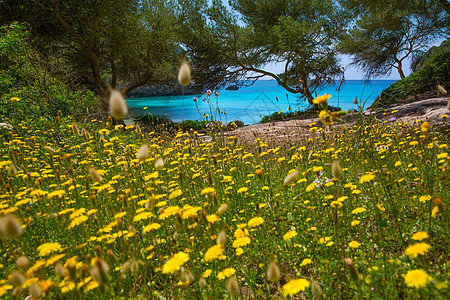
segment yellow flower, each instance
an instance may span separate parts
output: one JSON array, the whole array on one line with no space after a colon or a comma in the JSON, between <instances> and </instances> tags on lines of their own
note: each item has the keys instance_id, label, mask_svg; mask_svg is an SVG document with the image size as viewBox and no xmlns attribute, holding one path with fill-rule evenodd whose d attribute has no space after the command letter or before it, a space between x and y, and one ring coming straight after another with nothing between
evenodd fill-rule
<instances>
[{"instance_id":1,"label":"yellow flower","mask_svg":"<svg viewBox=\"0 0 450 300\"><path fill-rule=\"evenodd\" d=\"M252 218L248 223L248 226L251 227L255 227L261 225L264 221L265 220L261 217L256 217Z\"/></svg>"},{"instance_id":2,"label":"yellow flower","mask_svg":"<svg viewBox=\"0 0 450 300\"><path fill-rule=\"evenodd\" d=\"M424 133L428 132L430 130L430 126L428 122L427 123L426 121L422 123L421 127L421 131Z\"/></svg>"},{"instance_id":3,"label":"yellow flower","mask_svg":"<svg viewBox=\"0 0 450 300\"><path fill-rule=\"evenodd\" d=\"M332 116L328 111L322 110L319 114L319 118L324 125L329 125L329 126L333 124L333 120Z\"/></svg>"},{"instance_id":4,"label":"yellow flower","mask_svg":"<svg viewBox=\"0 0 450 300\"><path fill-rule=\"evenodd\" d=\"M210 262L218 258L222 255L223 255L224 249L222 245L220 244L212 246L208 249L204 256L206 262Z\"/></svg>"},{"instance_id":5,"label":"yellow flower","mask_svg":"<svg viewBox=\"0 0 450 300\"><path fill-rule=\"evenodd\" d=\"M429 195L424 195L420 197L419 200L420 202L425 203L427 201L431 200L432 197Z\"/></svg>"},{"instance_id":6,"label":"yellow flower","mask_svg":"<svg viewBox=\"0 0 450 300\"><path fill-rule=\"evenodd\" d=\"M413 234L411 238L414 240L421 241L424 239L428 238L430 236L426 233L428 232L420 231L418 232L414 234Z\"/></svg>"},{"instance_id":7,"label":"yellow flower","mask_svg":"<svg viewBox=\"0 0 450 300\"><path fill-rule=\"evenodd\" d=\"M171 207L167 207L159 217L160 220L163 220L170 216L177 214L180 210L181 209L177 206L169 206Z\"/></svg>"},{"instance_id":8,"label":"yellow flower","mask_svg":"<svg viewBox=\"0 0 450 300\"><path fill-rule=\"evenodd\" d=\"M204 278L208 278L212 272L212 271L211 269L207 269L207 270L203 272L202 277Z\"/></svg>"},{"instance_id":9,"label":"yellow flower","mask_svg":"<svg viewBox=\"0 0 450 300\"><path fill-rule=\"evenodd\" d=\"M183 264L189 260L189 255L183 252L179 252L173 256L164 264L162 272L164 274L171 273L171 274L180 269Z\"/></svg>"},{"instance_id":10,"label":"yellow flower","mask_svg":"<svg viewBox=\"0 0 450 300\"><path fill-rule=\"evenodd\" d=\"M326 93L323 95L319 96L315 99L313 101L314 104L319 104L326 103L329 98L331 98L331 95L330 95Z\"/></svg>"},{"instance_id":11,"label":"yellow flower","mask_svg":"<svg viewBox=\"0 0 450 300\"><path fill-rule=\"evenodd\" d=\"M366 211L366 208L360 207L359 207L355 209L350 213L354 214L358 214Z\"/></svg>"},{"instance_id":12,"label":"yellow flower","mask_svg":"<svg viewBox=\"0 0 450 300\"><path fill-rule=\"evenodd\" d=\"M223 270L217 275L218 279L220 279L221 280L231 276L235 274L236 270L233 268L227 268Z\"/></svg>"},{"instance_id":13,"label":"yellow flower","mask_svg":"<svg viewBox=\"0 0 450 300\"><path fill-rule=\"evenodd\" d=\"M216 192L214 188L212 187L206 187L208 188L204 188L201 192L201 194L202 196L207 194L211 194Z\"/></svg>"},{"instance_id":14,"label":"yellow flower","mask_svg":"<svg viewBox=\"0 0 450 300\"><path fill-rule=\"evenodd\" d=\"M212 215L207 215L207 217L206 217L208 222L213 224L214 223L218 221L219 220L221 219L216 215L214 214L210 214Z\"/></svg>"},{"instance_id":15,"label":"yellow flower","mask_svg":"<svg viewBox=\"0 0 450 300\"><path fill-rule=\"evenodd\" d=\"M425 243L416 243L416 244L409 246L405 251L405 255L409 256L411 258L415 258L419 255L423 255L428 252L428 251L431 247L429 244Z\"/></svg>"},{"instance_id":16,"label":"yellow flower","mask_svg":"<svg viewBox=\"0 0 450 300\"><path fill-rule=\"evenodd\" d=\"M61 250L62 246L58 243L46 243L41 245L36 249L39 251L39 255L41 256L45 256L53 252L57 252Z\"/></svg>"},{"instance_id":17,"label":"yellow flower","mask_svg":"<svg viewBox=\"0 0 450 300\"><path fill-rule=\"evenodd\" d=\"M306 288L310 286L310 282L308 280L304 279L295 279L291 280L283 286L283 291L284 297L291 297L300 292L301 291L305 291Z\"/></svg>"},{"instance_id":18,"label":"yellow flower","mask_svg":"<svg viewBox=\"0 0 450 300\"><path fill-rule=\"evenodd\" d=\"M238 238L234 241L232 246L235 248L240 248L249 244L250 244L251 240L249 237L242 237Z\"/></svg>"},{"instance_id":19,"label":"yellow flower","mask_svg":"<svg viewBox=\"0 0 450 300\"><path fill-rule=\"evenodd\" d=\"M301 266L304 266L312 263L312 260L307 258L305 260L304 258L301 264Z\"/></svg>"},{"instance_id":20,"label":"yellow flower","mask_svg":"<svg viewBox=\"0 0 450 300\"><path fill-rule=\"evenodd\" d=\"M80 215L82 216L77 217L74 219L72 221L67 228L70 229L86 221L87 219L88 221L88 217L84 215Z\"/></svg>"},{"instance_id":21,"label":"yellow flower","mask_svg":"<svg viewBox=\"0 0 450 300\"><path fill-rule=\"evenodd\" d=\"M374 179L375 177L375 175L371 174L367 174L365 175L364 175L360 178L359 183L361 184L365 182L368 182Z\"/></svg>"},{"instance_id":22,"label":"yellow flower","mask_svg":"<svg viewBox=\"0 0 450 300\"><path fill-rule=\"evenodd\" d=\"M351 222L351 226L356 226L360 224L360 221L358 220L354 220Z\"/></svg>"},{"instance_id":23,"label":"yellow flower","mask_svg":"<svg viewBox=\"0 0 450 300\"><path fill-rule=\"evenodd\" d=\"M312 183L306 187L306 192L309 192L315 189L316 185L316 183L312 182L314 183Z\"/></svg>"},{"instance_id":24,"label":"yellow flower","mask_svg":"<svg viewBox=\"0 0 450 300\"><path fill-rule=\"evenodd\" d=\"M247 192L248 188L247 187L243 187L241 188L236 192L239 194Z\"/></svg>"},{"instance_id":25,"label":"yellow flower","mask_svg":"<svg viewBox=\"0 0 450 300\"><path fill-rule=\"evenodd\" d=\"M353 241L348 244L350 248L358 248L360 245L360 243L356 241Z\"/></svg>"},{"instance_id":26,"label":"yellow flower","mask_svg":"<svg viewBox=\"0 0 450 300\"><path fill-rule=\"evenodd\" d=\"M288 231L283 237L284 240L286 241L291 239L297 235L297 232L295 231Z\"/></svg>"},{"instance_id":27,"label":"yellow flower","mask_svg":"<svg viewBox=\"0 0 450 300\"><path fill-rule=\"evenodd\" d=\"M150 231L159 229L161 226L160 224L156 223L152 223L144 227L143 232L145 233L150 232Z\"/></svg>"},{"instance_id":28,"label":"yellow flower","mask_svg":"<svg viewBox=\"0 0 450 300\"><path fill-rule=\"evenodd\" d=\"M405 282L408 286L416 288L421 288L426 286L428 282L432 280L432 276L431 278L424 270L420 269L415 269L417 270L412 270L408 271L404 278L405 278Z\"/></svg>"}]
</instances>

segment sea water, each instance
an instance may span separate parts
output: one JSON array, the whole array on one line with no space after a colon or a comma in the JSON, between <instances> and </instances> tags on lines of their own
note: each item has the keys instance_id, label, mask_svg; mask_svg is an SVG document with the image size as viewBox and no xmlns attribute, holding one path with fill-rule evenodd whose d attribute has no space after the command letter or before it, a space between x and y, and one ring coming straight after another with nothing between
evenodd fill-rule
<instances>
[{"instance_id":1,"label":"sea water","mask_svg":"<svg viewBox=\"0 0 450 300\"><path fill-rule=\"evenodd\" d=\"M212 118L225 122L239 120L247 124L258 123L262 117L277 112L284 112L308 109L309 105L300 95L289 93L274 80L258 80L252 86L243 87L238 90L228 90L222 89L218 91L219 96L212 95L208 97L204 95L164 96L129 98L127 102L132 116L152 115L169 117L173 122L180 122L184 120L203 120ZM330 105L339 107L344 110L358 108L353 102L356 98L359 104L368 107L382 91L396 80L373 80L369 81L359 80L344 80L338 91L339 81L336 85L324 88L317 92L318 96L327 93L333 96L327 101ZM197 102L193 101L194 96L199 100Z\"/></svg>"}]
</instances>

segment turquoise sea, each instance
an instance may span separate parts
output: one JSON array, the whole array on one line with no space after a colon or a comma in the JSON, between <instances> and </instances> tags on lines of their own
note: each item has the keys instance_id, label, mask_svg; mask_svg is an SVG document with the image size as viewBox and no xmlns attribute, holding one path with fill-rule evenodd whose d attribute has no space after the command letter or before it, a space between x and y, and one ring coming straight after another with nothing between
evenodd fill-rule
<instances>
[{"instance_id":1,"label":"turquoise sea","mask_svg":"<svg viewBox=\"0 0 450 300\"><path fill-rule=\"evenodd\" d=\"M236 120L240 120L247 124L258 123L263 116L282 111L286 112L290 106L291 111L307 109L309 105L298 95L288 93L273 80L259 80L249 87L243 87L236 91L222 89L218 91L219 96L210 95L209 102L205 95L173 96L161 96L137 98L129 98L127 101L131 115L136 116L148 114L163 116L167 116L175 122L180 122L184 120L205 120L205 114L223 122L228 122ZM337 106L344 110L358 107L352 102L356 97L360 103L365 103L365 107L369 106L382 91L396 80L372 80L368 82L361 80L345 80L338 91L338 81L335 86L327 87L317 92L319 95L327 93L333 96L328 101L331 106ZM192 97L197 97L198 101L194 102ZM219 114L216 108L220 110Z\"/></svg>"}]
</instances>

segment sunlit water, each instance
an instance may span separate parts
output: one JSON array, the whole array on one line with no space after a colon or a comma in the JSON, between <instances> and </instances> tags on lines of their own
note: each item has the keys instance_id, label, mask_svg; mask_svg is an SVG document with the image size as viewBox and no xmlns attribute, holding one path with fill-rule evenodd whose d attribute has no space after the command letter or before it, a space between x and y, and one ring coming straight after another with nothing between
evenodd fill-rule
<instances>
[{"instance_id":1,"label":"sunlit water","mask_svg":"<svg viewBox=\"0 0 450 300\"><path fill-rule=\"evenodd\" d=\"M292 111L305 109L310 106L298 95L288 93L273 80L259 80L254 85L234 91L220 90L219 97L211 96L209 103L205 100L205 95L173 96L162 96L135 98L126 99L132 116L138 116L148 114L168 117L175 122L180 122L184 120L205 120L204 115L212 116L216 119L225 122L240 120L247 124L258 123L263 116L282 111L286 112L290 106ZM318 94L328 93L333 96L328 101L331 106L338 106L344 110L358 107L353 103L355 96L360 103L365 103L365 107L369 106L382 91L396 81L390 80L374 80L367 82L360 80L346 80L337 92L337 85L322 89ZM193 100L193 96L199 99L196 104ZM217 106L220 111L218 114Z\"/></svg>"}]
</instances>

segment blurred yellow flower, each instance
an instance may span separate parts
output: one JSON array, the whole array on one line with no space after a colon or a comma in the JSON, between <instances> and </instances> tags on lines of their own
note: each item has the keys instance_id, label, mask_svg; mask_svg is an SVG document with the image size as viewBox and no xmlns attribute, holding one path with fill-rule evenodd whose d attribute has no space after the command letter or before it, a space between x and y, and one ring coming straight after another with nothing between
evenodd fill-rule
<instances>
[{"instance_id":1,"label":"blurred yellow flower","mask_svg":"<svg viewBox=\"0 0 450 300\"><path fill-rule=\"evenodd\" d=\"M183 264L189 260L189 256L188 254L181 251L180 251L169 259L164 265L162 271L163 275L164 274L170 273L171 274L180 269Z\"/></svg>"},{"instance_id":2,"label":"blurred yellow flower","mask_svg":"<svg viewBox=\"0 0 450 300\"><path fill-rule=\"evenodd\" d=\"M301 291L305 291L306 288L310 286L310 282L308 280L304 279L295 279L291 280L283 286L283 293L284 297L291 297L300 292Z\"/></svg>"},{"instance_id":3,"label":"blurred yellow flower","mask_svg":"<svg viewBox=\"0 0 450 300\"><path fill-rule=\"evenodd\" d=\"M405 280L406 285L416 288L421 288L426 286L428 282L432 280L432 276L431 278L424 270L420 269L415 269L417 270L411 270L407 272L404 278Z\"/></svg>"}]
</instances>

